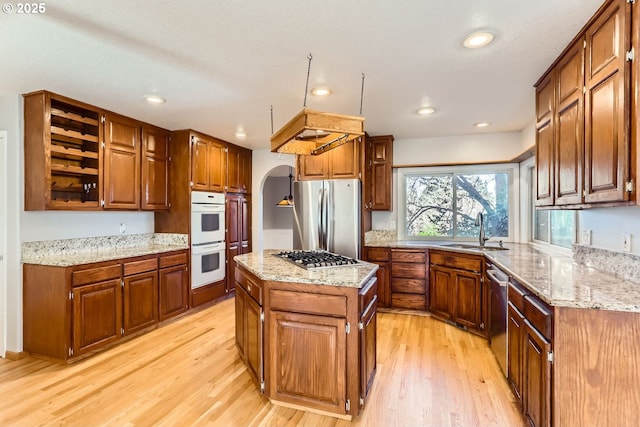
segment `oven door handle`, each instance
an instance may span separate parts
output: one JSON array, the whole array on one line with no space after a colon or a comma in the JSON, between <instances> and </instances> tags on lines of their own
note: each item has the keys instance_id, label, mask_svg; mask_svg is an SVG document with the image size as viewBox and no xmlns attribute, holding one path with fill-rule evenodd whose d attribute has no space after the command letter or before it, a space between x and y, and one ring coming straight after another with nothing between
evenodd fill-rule
<instances>
[{"instance_id":1,"label":"oven door handle","mask_svg":"<svg viewBox=\"0 0 640 427\"><path fill-rule=\"evenodd\" d=\"M488 277L493 281L497 283L502 287L507 287L508 283L508 280L502 280L496 276L495 271L496 270L487 270L486 273Z\"/></svg>"},{"instance_id":2,"label":"oven door handle","mask_svg":"<svg viewBox=\"0 0 640 427\"><path fill-rule=\"evenodd\" d=\"M192 250L193 253L201 254L207 252L213 252L225 249L225 244L226 243L223 242L219 243L212 243L214 244L208 243L196 245L193 245Z\"/></svg>"}]
</instances>

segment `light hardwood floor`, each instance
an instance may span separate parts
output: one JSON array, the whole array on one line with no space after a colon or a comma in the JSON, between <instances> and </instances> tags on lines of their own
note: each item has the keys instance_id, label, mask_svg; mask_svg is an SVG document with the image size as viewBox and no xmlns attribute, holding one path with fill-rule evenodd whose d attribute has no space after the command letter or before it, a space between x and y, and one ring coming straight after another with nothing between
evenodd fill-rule
<instances>
[{"instance_id":1,"label":"light hardwood floor","mask_svg":"<svg viewBox=\"0 0 640 427\"><path fill-rule=\"evenodd\" d=\"M524 425L511 393L486 342L482 339L426 316L386 313L378 313L378 370L367 406L358 418L351 422L275 406L260 396L238 357L234 342L234 301L228 300L72 365L62 365L34 358L16 361L0 360L0 425L5 426L272 426L437 426L481 426L520 427Z\"/></svg>"}]
</instances>

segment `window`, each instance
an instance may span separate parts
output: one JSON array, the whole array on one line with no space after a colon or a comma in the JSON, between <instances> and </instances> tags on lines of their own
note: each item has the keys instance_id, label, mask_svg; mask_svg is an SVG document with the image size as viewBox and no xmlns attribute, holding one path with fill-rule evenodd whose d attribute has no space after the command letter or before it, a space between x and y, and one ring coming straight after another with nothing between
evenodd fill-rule
<instances>
[{"instance_id":1,"label":"window","mask_svg":"<svg viewBox=\"0 0 640 427\"><path fill-rule=\"evenodd\" d=\"M512 208L514 198L512 194L514 167L510 165L482 165L484 166L439 168L416 168L399 170L400 196L399 235L401 239L466 240L476 239L479 233L479 227L475 224L478 213L483 213L485 233L487 237L503 240L511 240L512 220L513 215Z\"/></svg>"},{"instance_id":2,"label":"window","mask_svg":"<svg viewBox=\"0 0 640 427\"><path fill-rule=\"evenodd\" d=\"M554 245L571 249L572 245L575 240L576 226L576 212L572 210L535 210L535 198L537 193L534 188L530 202L532 211L533 226L532 227L532 240L539 243L544 243ZM535 168L530 169L532 178L531 182L535 183Z\"/></svg>"}]
</instances>

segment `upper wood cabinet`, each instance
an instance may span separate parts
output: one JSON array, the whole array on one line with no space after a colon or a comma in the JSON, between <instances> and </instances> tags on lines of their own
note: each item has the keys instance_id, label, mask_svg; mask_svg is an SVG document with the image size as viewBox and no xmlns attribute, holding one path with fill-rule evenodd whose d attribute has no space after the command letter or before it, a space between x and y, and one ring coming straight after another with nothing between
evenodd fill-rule
<instances>
[{"instance_id":1,"label":"upper wood cabinet","mask_svg":"<svg viewBox=\"0 0 640 427\"><path fill-rule=\"evenodd\" d=\"M303 180L330 179L356 179L360 178L359 153L359 138L319 155L296 155L297 180Z\"/></svg>"},{"instance_id":2,"label":"upper wood cabinet","mask_svg":"<svg viewBox=\"0 0 640 427\"><path fill-rule=\"evenodd\" d=\"M227 154L227 192L240 193L251 193L252 165L252 154L251 150L229 144Z\"/></svg>"},{"instance_id":3,"label":"upper wood cabinet","mask_svg":"<svg viewBox=\"0 0 640 427\"><path fill-rule=\"evenodd\" d=\"M101 111L95 107L44 91L40 91L24 95L24 109L25 195L25 210L63 209L68 210L99 210L102 193L102 155L103 127L101 123Z\"/></svg>"},{"instance_id":4,"label":"upper wood cabinet","mask_svg":"<svg viewBox=\"0 0 640 427\"><path fill-rule=\"evenodd\" d=\"M394 139L392 135L365 137L365 166L365 174L363 186L364 196L364 205L366 209L375 210L392 210L392 173L393 151L393 143Z\"/></svg>"},{"instance_id":5,"label":"upper wood cabinet","mask_svg":"<svg viewBox=\"0 0 640 427\"><path fill-rule=\"evenodd\" d=\"M154 210L167 209L169 204L168 193L168 131L77 101L45 91L24 94L25 148L25 210L45 210L49 209L84 210L116 209L129 210Z\"/></svg>"},{"instance_id":6,"label":"upper wood cabinet","mask_svg":"<svg viewBox=\"0 0 640 427\"><path fill-rule=\"evenodd\" d=\"M577 206L605 203L627 202L633 198L630 188L634 172L630 170L632 146L637 142L631 140L630 125L630 104L632 99L630 62L625 59L631 48L631 5L624 0L609 0L595 15L582 33L578 35L536 85L537 140L536 147L537 187L537 206Z\"/></svg>"},{"instance_id":7,"label":"upper wood cabinet","mask_svg":"<svg viewBox=\"0 0 640 427\"><path fill-rule=\"evenodd\" d=\"M109 113L104 115L105 133L104 185L104 207L108 209L138 209L140 205L140 149L141 127L140 122L121 116Z\"/></svg>"},{"instance_id":8,"label":"upper wood cabinet","mask_svg":"<svg viewBox=\"0 0 640 427\"><path fill-rule=\"evenodd\" d=\"M156 210L169 209L170 205L169 194L169 170L170 154L169 149L171 139L170 132L163 129L148 125L143 125L142 130L142 163L141 188L142 192L141 199L141 208L144 210Z\"/></svg>"},{"instance_id":9,"label":"upper wood cabinet","mask_svg":"<svg viewBox=\"0 0 640 427\"><path fill-rule=\"evenodd\" d=\"M227 183L227 164L226 157L227 148L225 143L208 136L193 132L190 137L192 158L191 156L192 190L224 192Z\"/></svg>"}]
</instances>

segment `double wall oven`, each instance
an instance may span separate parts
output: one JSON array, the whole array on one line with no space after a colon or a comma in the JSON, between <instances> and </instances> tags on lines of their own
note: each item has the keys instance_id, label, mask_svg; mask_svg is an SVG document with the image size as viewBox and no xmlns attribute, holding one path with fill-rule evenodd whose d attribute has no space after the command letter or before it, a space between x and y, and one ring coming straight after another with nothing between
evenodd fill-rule
<instances>
[{"instance_id":1,"label":"double wall oven","mask_svg":"<svg viewBox=\"0 0 640 427\"><path fill-rule=\"evenodd\" d=\"M192 191L191 196L191 243L192 263L191 288L194 289L223 280L225 276L225 197L223 193Z\"/></svg>"}]
</instances>

